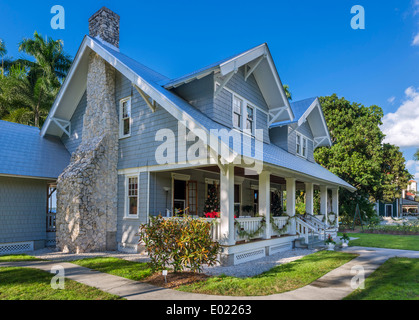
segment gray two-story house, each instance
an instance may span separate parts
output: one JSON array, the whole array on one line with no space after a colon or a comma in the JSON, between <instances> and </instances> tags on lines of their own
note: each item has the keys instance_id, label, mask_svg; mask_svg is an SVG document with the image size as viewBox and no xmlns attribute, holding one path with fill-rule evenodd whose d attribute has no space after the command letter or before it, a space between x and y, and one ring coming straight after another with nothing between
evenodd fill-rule
<instances>
[{"instance_id":1,"label":"gray two-story house","mask_svg":"<svg viewBox=\"0 0 419 320\"><path fill-rule=\"evenodd\" d=\"M89 19L89 33L84 38L65 81L40 132L32 131L41 143L54 143L54 150L47 151L50 159L59 158L61 162L54 163L55 173L36 177L45 192L36 199L45 204L41 211L32 213L44 221L40 226L46 228L44 212L51 212L46 205L48 197L47 184L56 186L57 196L55 230L57 248L66 252L82 252L112 250L135 252L139 251L138 230L140 224L147 223L150 216L160 215L167 217L187 215L204 218L210 188L216 192L219 204L219 218L214 218L212 236L222 244L221 260L227 264L237 264L291 248L296 239L315 231L336 232L336 222L339 214L338 189L343 188L353 191L353 187L315 162L313 155L315 148L332 145L319 100L312 98L292 103L288 101L268 47L266 43L176 79L170 79L124 55L119 47L119 16L103 7ZM31 240L29 229L12 227L8 229L0 226L0 246L21 241L41 241L42 236ZM30 174L20 177L18 173L1 172L5 168L14 166L10 156L11 163L0 165L0 190L7 189L9 184L19 184L24 188L35 183ZM13 201L2 199L0 194L0 220L12 225L19 223L20 211L11 217ZM304 190L306 194L306 210L309 215L318 214L317 218L307 219L295 217L296 190ZM313 212L313 194L316 189L320 190L320 212ZM280 202L283 213L271 217L273 201ZM16 131L30 130L22 126L0 122L0 127L13 126ZM2 156L10 150L0 142ZM16 136L13 145L18 145L22 142ZM332 211L333 220L327 216ZM20 193L18 185L14 192Z\"/></svg>"}]
</instances>

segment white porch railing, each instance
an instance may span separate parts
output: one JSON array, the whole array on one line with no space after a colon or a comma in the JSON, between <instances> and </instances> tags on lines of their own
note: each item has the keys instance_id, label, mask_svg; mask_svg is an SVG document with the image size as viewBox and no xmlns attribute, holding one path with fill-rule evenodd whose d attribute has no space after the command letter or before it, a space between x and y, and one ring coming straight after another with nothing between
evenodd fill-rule
<instances>
[{"instance_id":1,"label":"white porch railing","mask_svg":"<svg viewBox=\"0 0 419 320\"><path fill-rule=\"evenodd\" d=\"M289 234L290 232L289 228L291 227L289 226L284 229L284 227L287 223L289 219L289 217L287 216L283 216L279 217L273 217L273 222L276 226L277 228L281 229L281 232L277 232L274 228L271 228L271 235L276 236L274 235L279 236L285 234Z\"/></svg>"},{"instance_id":2,"label":"white porch railing","mask_svg":"<svg viewBox=\"0 0 419 320\"><path fill-rule=\"evenodd\" d=\"M260 238L264 230L261 226L263 218L261 217L256 217L252 218L240 218L234 219L237 221L238 225L236 225L235 229L236 231L235 236L235 240L237 241L250 240L258 238ZM248 234L254 234L250 238L246 235L241 235L240 232Z\"/></svg>"},{"instance_id":3,"label":"white porch railing","mask_svg":"<svg viewBox=\"0 0 419 320\"><path fill-rule=\"evenodd\" d=\"M299 218L297 218L296 221L296 231L300 236L304 237L305 243L308 243L309 241L309 235L312 234L317 233L317 229L310 224L306 222L305 222Z\"/></svg>"},{"instance_id":4,"label":"white porch railing","mask_svg":"<svg viewBox=\"0 0 419 320\"><path fill-rule=\"evenodd\" d=\"M263 237L264 228L262 226L263 217L249 217L247 218L235 218L235 241L244 241L256 239ZM285 216L280 217L274 217L272 222L282 231L276 232L274 228L272 228L271 235L274 236L280 236L285 234L290 233L289 226L285 228L283 227L287 224L289 217ZM220 218L199 218L211 223L211 228L210 233L213 241L221 241L221 235ZM182 217L176 218L164 217L164 219L182 219Z\"/></svg>"}]
</instances>

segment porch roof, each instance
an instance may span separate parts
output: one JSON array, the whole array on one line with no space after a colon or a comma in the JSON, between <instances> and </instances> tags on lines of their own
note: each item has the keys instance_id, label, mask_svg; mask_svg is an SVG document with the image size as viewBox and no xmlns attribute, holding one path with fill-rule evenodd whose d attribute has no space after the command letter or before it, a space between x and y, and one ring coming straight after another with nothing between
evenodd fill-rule
<instances>
[{"instance_id":1,"label":"porch roof","mask_svg":"<svg viewBox=\"0 0 419 320\"><path fill-rule=\"evenodd\" d=\"M36 178L55 179L59 176L70 161L70 155L62 143L59 138L50 136L41 137L39 128L9 122L0 120L0 175L33 177Z\"/></svg>"}]
</instances>

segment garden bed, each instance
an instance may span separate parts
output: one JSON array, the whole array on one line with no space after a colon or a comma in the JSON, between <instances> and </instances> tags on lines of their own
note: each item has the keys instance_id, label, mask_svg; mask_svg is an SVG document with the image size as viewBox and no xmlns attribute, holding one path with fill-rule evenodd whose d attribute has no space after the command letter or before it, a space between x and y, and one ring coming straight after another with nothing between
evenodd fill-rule
<instances>
[{"instance_id":1,"label":"garden bed","mask_svg":"<svg viewBox=\"0 0 419 320\"><path fill-rule=\"evenodd\" d=\"M181 272L177 273L173 272L168 272L168 275L166 277L167 283L164 278L161 272L154 274L142 281L150 284L161 287L172 289L176 289L182 286L184 286L198 283L199 282L207 280L210 276L201 273L185 272Z\"/></svg>"}]
</instances>

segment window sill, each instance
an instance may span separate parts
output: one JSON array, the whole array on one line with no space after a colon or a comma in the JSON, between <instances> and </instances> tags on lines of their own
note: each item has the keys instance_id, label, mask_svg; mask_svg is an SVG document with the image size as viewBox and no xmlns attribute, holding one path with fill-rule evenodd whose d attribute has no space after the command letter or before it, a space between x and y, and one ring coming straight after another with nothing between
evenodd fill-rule
<instances>
[{"instance_id":1,"label":"window sill","mask_svg":"<svg viewBox=\"0 0 419 320\"><path fill-rule=\"evenodd\" d=\"M125 216L124 215L123 220L131 220L136 221L134 220L138 220L141 218L138 216Z\"/></svg>"},{"instance_id":2,"label":"window sill","mask_svg":"<svg viewBox=\"0 0 419 320\"><path fill-rule=\"evenodd\" d=\"M119 140L121 140L131 137L131 133L130 135L122 136L119 137Z\"/></svg>"}]
</instances>

